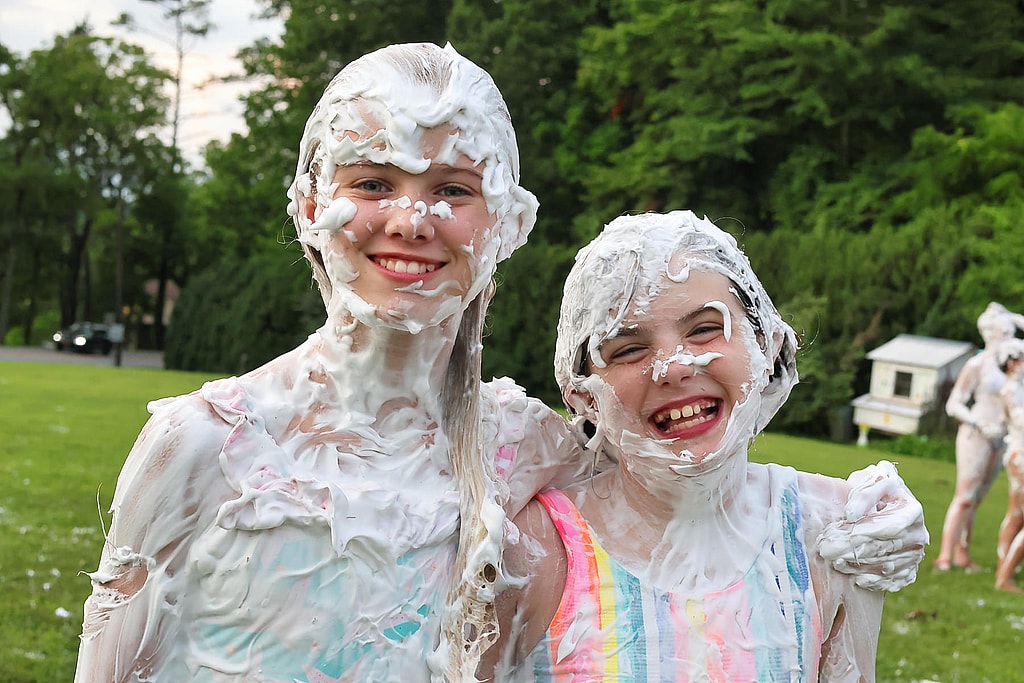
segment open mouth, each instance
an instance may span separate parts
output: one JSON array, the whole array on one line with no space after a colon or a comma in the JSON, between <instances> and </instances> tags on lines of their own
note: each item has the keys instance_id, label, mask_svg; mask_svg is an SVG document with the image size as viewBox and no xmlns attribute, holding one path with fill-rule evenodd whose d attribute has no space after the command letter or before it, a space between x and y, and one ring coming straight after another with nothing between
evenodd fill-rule
<instances>
[{"instance_id":1,"label":"open mouth","mask_svg":"<svg viewBox=\"0 0 1024 683\"><path fill-rule=\"evenodd\" d=\"M720 400L704 398L683 405L679 405L661 410L650 416L649 421L657 431L667 437L676 437L698 429L703 425L714 422L717 418L720 411Z\"/></svg>"},{"instance_id":2,"label":"open mouth","mask_svg":"<svg viewBox=\"0 0 1024 683\"><path fill-rule=\"evenodd\" d=\"M373 261L376 265L389 272L401 275L425 275L435 271L441 264L395 258L379 257L373 257Z\"/></svg>"}]
</instances>

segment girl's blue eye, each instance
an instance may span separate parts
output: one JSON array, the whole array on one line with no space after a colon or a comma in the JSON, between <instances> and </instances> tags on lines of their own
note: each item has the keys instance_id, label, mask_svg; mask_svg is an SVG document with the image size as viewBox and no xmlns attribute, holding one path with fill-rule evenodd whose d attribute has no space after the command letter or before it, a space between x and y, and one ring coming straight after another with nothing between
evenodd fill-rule
<instances>
[{"instance_id":1,"label":"girl's blue eye","mask_svg":"<svg viewBox=\"0 0 1024 683\"><path fill-rule=\"evenodd\" d=\"M365 180L358 183L358 188L370 192L375 193L386 192L386 185L382 182L378 180Z\"/></svg>"}]
</instances>

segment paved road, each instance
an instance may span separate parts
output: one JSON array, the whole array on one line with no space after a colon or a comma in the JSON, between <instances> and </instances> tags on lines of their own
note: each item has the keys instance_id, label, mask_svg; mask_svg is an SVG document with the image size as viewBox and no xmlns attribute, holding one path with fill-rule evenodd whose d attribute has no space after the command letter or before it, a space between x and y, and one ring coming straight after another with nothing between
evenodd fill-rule
<instances>
[{"instance_id":1,"label":"paved road","mask_svg":"<svg viewBox=\"0 0 1024 683\"><path fill-rule=\"evenodd\" d=\"M68 351L57 351L51 348L41 347L20 347L0 346L0 362L25 362L66 363L84 365L99 365L114 366L115 357L113 352L106 356L98 354L84 354ZM121 363L122 367L138 367L163 369L163 356L161 352L155 351L131 351L127 350L122 352Z\"/></svg>"}]
</instances>

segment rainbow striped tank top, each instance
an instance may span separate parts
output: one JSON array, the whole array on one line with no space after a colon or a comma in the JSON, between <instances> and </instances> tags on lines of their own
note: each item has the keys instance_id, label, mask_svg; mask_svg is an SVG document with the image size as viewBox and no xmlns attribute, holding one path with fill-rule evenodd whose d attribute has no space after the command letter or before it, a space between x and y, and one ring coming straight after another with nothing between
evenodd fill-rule
<instances>
[{"instance_id":1,"label":"rainbow striped tank top","mask_svg":"<svg viewBox=\"0 0 1024 683\"><path fill-rule=\"evenodd\" d=\"M770 465L774 519L758 557L741 580L723 591L700 595L666 593L646 584L607 555L572 502L560 491L548 491L539 495L557 528L567 551L568 575L560 605L546 634L515 672L514 680L559 683L649 682L668 683L741 683L764 682L811 683L817 680L822 638L821 622L809 574L795 469Z\"/></svg>"}]
</instances>

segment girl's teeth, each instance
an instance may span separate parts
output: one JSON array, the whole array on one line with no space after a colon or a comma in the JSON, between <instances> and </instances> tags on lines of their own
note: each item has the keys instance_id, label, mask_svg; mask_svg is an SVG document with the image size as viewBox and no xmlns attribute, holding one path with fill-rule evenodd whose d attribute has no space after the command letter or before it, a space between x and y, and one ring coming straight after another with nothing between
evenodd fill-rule
<instances>
[{"instance_id":1,"label":"girl's teeth","mask_svg":"<svg viewBox=\"0 0 1024 683\"><path fill-rule=\"evenodd\" d=\"M689 418L701 412L701 405L686 405L679 409L673 408L670 412L670 420L677 420L681 418Z\"/></svg>"},{"instance_id":2,"label":"girl's teeth","mask_svg":"<svg viewBox=\"0 0 1024 683\"><path fill-rule=\"evenodd\" d=\"M384 268L393 272L404 274L424 274L434 271L437 267L433 264L427 264L394 259L386 259L379 262Z\"/></svg>"}]
</instances>

